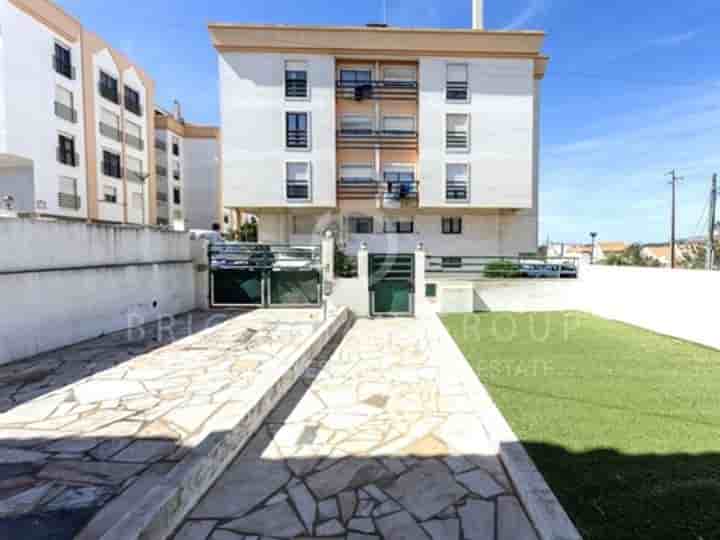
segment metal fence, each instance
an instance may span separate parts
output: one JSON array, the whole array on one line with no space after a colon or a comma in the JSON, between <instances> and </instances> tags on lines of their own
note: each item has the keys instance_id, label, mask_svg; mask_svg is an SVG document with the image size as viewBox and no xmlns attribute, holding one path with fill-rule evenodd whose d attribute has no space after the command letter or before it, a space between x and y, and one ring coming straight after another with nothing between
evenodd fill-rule
<instances>
[{"instance_id":1,"label":"metal fence","mask_svg":"<svg viewBox=\"0 0 720 540\"><path fill-rule=\"evenodd\" d=\"M454 275L467 279L549 278L578 278L579 259L564 257L539 257L535 256L499 257L477 256L427 256L426 261L426 273L435 277L441 275L450 276Z\"/></svg>"}]
</instances>

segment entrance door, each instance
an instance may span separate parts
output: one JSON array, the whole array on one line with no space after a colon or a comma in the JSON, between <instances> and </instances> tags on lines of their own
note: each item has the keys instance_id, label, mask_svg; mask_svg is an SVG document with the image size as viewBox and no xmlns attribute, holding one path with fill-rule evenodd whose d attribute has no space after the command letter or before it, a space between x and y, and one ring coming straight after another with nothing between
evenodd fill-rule
<instances>
[{"instance_id":1,"label":"entrance door","mask_svg":"<svg viewBox=\"0 0 720 540\"><path fill-rule=\"evenodd\" d=\"M369 279L371 315L376 316L412 316L414 312L414 256L405 254L370 255L370 263L369 267L370 273Z\"/></svg>"}]
</instances>

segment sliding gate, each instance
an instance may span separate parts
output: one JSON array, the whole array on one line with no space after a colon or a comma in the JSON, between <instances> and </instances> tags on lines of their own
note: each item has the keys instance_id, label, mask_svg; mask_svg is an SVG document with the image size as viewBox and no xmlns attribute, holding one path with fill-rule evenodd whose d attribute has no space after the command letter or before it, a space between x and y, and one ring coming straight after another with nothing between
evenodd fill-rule
<instances>
[{"instance_id":1,"label":"sliding gate","mask_svg":"<svg viewBox=\"0 0 720 540\"><path fill-rule=\"evenodd\" d=\"M212 244L209 248L210 284L210 307L294 307L317 306L321 304L321 294L322 280L320 247L311 245L304 246L228 242Z\"/></svg>"}]
</instances>

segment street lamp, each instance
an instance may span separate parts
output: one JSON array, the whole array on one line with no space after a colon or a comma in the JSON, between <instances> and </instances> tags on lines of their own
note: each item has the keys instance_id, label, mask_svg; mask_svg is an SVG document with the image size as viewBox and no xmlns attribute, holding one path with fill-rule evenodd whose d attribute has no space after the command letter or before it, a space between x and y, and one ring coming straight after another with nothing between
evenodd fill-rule
<instances>
[{"instance_id":1,"label":"street lamp","mask_svg":"<svg viewBox=\"0 0 720 540\"><path fill-rule=\"evenodd\" d=\"M592 232L590 233L591 239L591 249L590 260L590 264L594 264L595 247L596 243L597 232Z\"/></svg>"}]
</instances>

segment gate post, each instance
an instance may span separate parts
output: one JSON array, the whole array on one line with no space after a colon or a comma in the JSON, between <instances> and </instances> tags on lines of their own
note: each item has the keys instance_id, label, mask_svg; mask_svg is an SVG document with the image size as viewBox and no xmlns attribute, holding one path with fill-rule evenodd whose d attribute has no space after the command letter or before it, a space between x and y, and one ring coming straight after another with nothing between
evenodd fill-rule
<instances>
[{"instance_id":1,"label":"gate post","mask_svg":"<svg viewBox=\"0 0 720 540\"><path fill-rule=\"evenodd\" d=\"M426 255L424 248L423 243L419 241L414 254L414 270L415 274L414 285L414 294L415 306L418 307L425 302L426 288L425 273Z\"/></svg>"},{"instance_id":2,"label":"gate post","mask_svg":"<svg viewBox=\"0 0 720 540\"><path fill-rule=\"evenodd\" d=\"M323 237L321 245L321 263L323 271L323 280L326 282L333 282L335 277L334 270L335 242L332 230L327 230Z\"/></svg>"},{"instance_id":3,"label":"gate post","mask_svg":"<svg viewBox=\"0 0 720 540\"><path fill-rule=\"evenodd\" d=\"M357 264L358 278L364 291L369 290L369 254L367 244L366 242L362 242L357 255Z\"/></svg>"}]
</instances>

